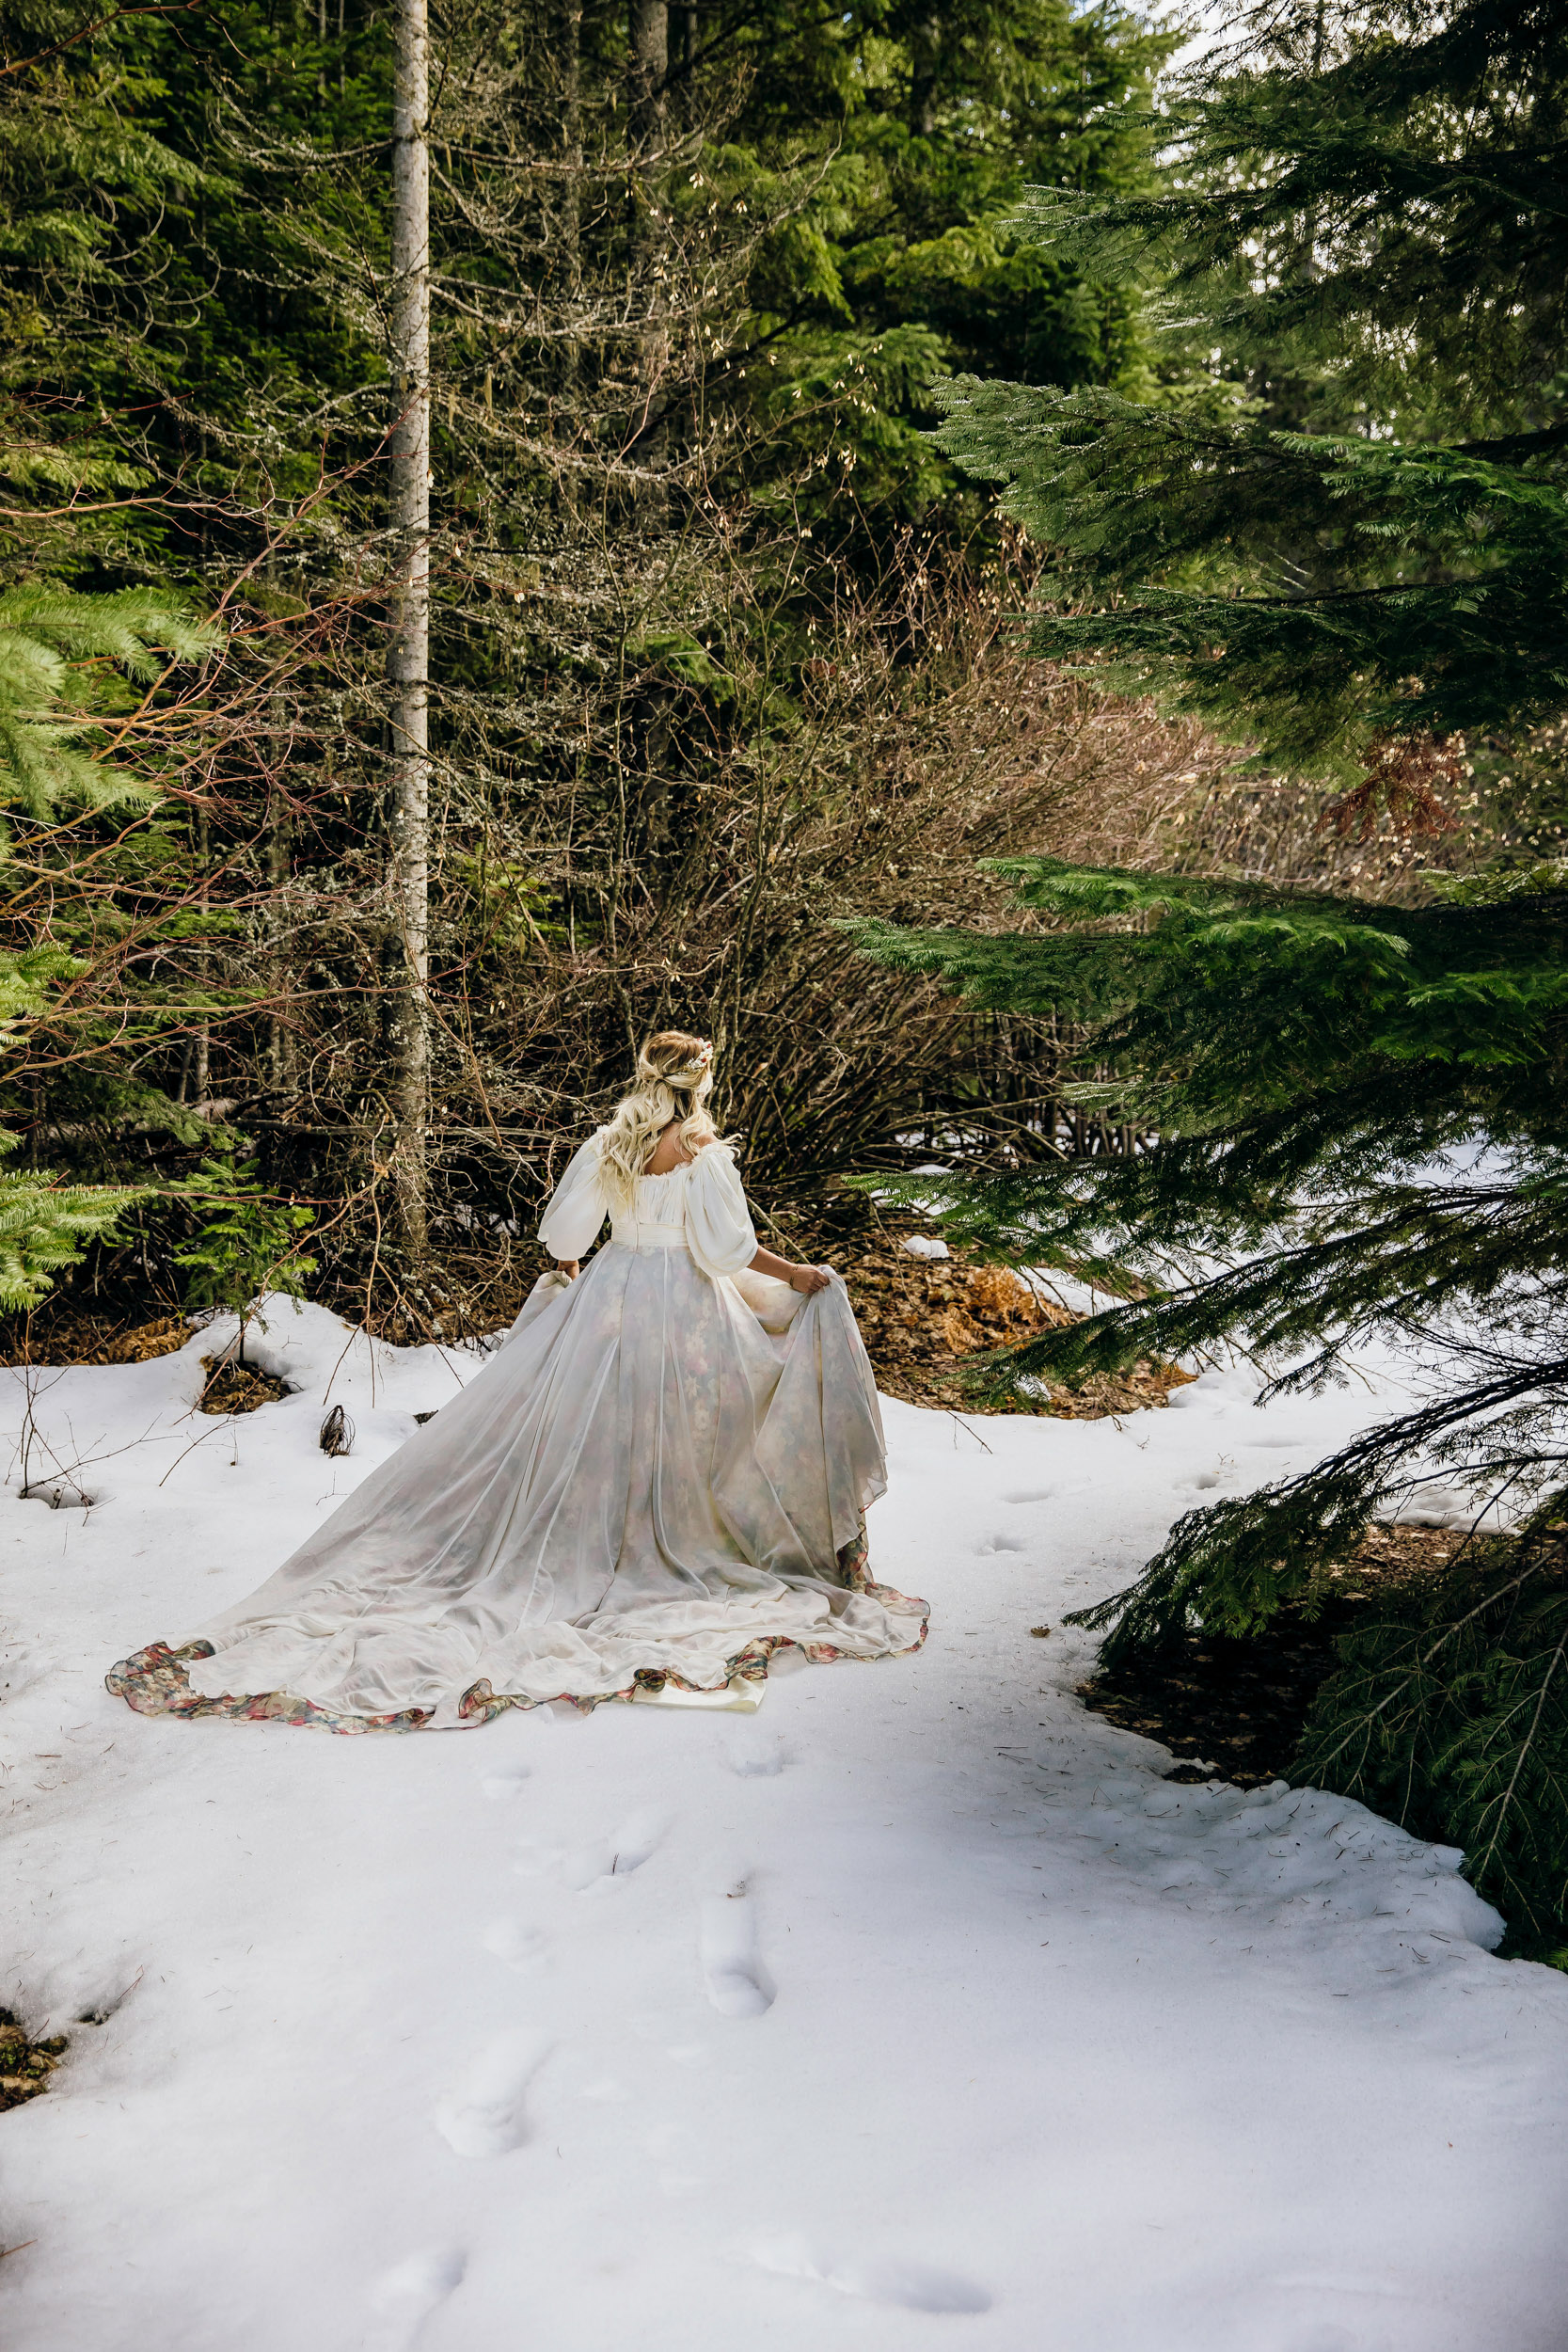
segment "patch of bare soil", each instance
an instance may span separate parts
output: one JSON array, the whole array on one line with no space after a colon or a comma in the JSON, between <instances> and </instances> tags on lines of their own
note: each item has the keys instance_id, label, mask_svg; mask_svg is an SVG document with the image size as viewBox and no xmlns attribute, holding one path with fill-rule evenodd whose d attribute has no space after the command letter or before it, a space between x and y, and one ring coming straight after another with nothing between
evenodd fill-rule
<instances>
[{"instance_id":1,"label":"patch of bare soil","mask_svg":"<svg viewBox=\"0 0 1568 2352\"><path fill-rule=\"evenodd\" d=\"M1116 1378L1100 1375L1074 1391L1052 1382L1034 1404L977 1405L965 1380L966 1359L1024 1340L1037 1330L1066 1326L1084 1319L1053 1300L1038 1297L1011 1269L980 1263L960 1249L936 1261L912 1255L902 1246L907 1237L930 1233L922 1218L889 1216L868 1231L831 1242L821 1254L843 1274L881 1390L914 1404L974 1412L1034 1410L1044 1416L1092 1420L1165 1406L1171 1391L1197 1376L1176 1366L1144 1361Z\"/></svg>"},{"instance_id":2,"label":"patch of bare soil","mask_svg":"<svg viewBox=\"0 0 1568 2352\"><path fill-rule=\"evenodd\" d=\"M198 1403L198 1410L209 1415L236 1415L249 1413L290 1393L287 1382L228 1358L205 1357L200 1360L208 1376Z\"/></svg>"},{"instance_id":3,"label":"patch of bare soil","mask_svg":"<svg viewBox=\"0 0 1568 2352\"><path fill-rule=\"evenodd\" d=\"M0 2009L0 2113L22 2105L48 2090L55 2070L68 2046L67 2037L58 2036L34 2042L8 2010Z\"/></svg>"},{"instance_id":4,"label":"patch of bare soil","mask_svg":"<svg viewBox=\"0 0 1568 2352\"><path fill-rule=\"evenodd\" d=\"M0 1354L7 1364L96 1365L136 1363L176 1351L190 1338L191 1327L182 1313L164 1313L146 1321L110 1311L78 1311L71 1313L11 1318L0 1332Z\"/></svg>"},{"instance_id":5,"label":"patch of bare soil","mask_svg":"<svg viewBox=\"0 0 1568 2352\"><path fill-rule=\"evenodd\" d=\"M1143 1660L1078 1686L1086 1705L1118 1725L1163 1742L1180 1761L1169 1779L1201 1781L1216 1776L1244 1788L1266 1785L1286 1772L1317 1690L1338 1664L1336 1642L1394 1585L1414 1581L1447 1564L1465 1538L1457 1532L1404 1526L1373 1527L1352 1560L1331 1572L1332 1589L1315 1618L1307 1619L1297 1603L1284 1608L1259 1634L1236 1639L1195 1630L1156 1658Z\"/></svg>"}]
</instances>

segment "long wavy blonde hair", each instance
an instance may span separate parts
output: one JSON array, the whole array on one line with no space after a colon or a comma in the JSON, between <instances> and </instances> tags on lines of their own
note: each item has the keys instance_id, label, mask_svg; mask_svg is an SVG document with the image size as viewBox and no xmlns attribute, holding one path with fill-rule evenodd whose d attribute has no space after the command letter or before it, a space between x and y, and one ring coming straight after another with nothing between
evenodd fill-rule
<instances>
[{"instance_id":1,"label":"long wavy blonde hair","mask_svg":"<svg viewBox=\"0 0 1568 2352\"><path fill-rule=\"evenodd\" d=\"M664 1128L676 1121L681 1141L689 1150L718 1133L706 1105L713 1085L712 1048L707 1041L687 1033L667 1030L647 1038L638 1053L633 1087L597 1135L597 1149L605 1187L615 1206L631 1208L639 1181Z\"/></svg>"}]
</instances>

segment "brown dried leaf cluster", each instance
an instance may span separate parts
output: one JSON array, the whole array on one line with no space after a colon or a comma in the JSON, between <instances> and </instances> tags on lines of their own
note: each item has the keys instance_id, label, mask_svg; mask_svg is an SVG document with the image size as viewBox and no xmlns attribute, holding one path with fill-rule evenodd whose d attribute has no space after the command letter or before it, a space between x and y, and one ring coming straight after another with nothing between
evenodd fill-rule
<instances>
[{"instance_id":1,"label":"brown dried leaf cluster","mask_svg":"<svg viewBox=\"0 0 1568 2352\"><path fill-rule=\"evenodd\" d=\"M208 1375L197 1406L203 1414L230 1416L250 1413L288 1393L287 1383L249 1366L242 1366L230 1358L203 1357L202 1365Z\"/></svg>"},{"instance_id":2,"label":"brown dried leaf cluster","mask_svg":"<svg viewBox=\"0 0 1568 2352\"><path fill-rule=\"evenodd\" d=\"M23 2105L49 2090L54 2073L68 2046L67 2037L55 2036L34 2042L8 2010L0 2009L0 2113Z\"/></svg>"},{"instance_id":3,"label":"brown dried leaf cluster","mask_svg":"<svg viewBox=\"0 0 1568 2352\"><path fill-rule=\"evenodd\" d=\"M70 1364L113 1365L144 1362L180 1349L191 1336L191 1327L184 1314L166 1314L126 1327L123 1319L87 1309L55 1315L38 1314L9 1318L0 1340L6 1363L58 1366Z\"/></svg>"},{"instance_id":4,"label":"brown dried leaf cluster","mask_svg":"<svg viewBox=\"0 0 1568 2352\"><path fill-rule=\"evenodd\" d=\"M1021 1342L1038 1330L1082 1320L1064 1306L1038 1296L1009 1268L970 1263L960 1251L936 1262L911 1256L902 1246L903 1233L918 1230L912 1220L907 1226L890 1225L827 1254L845 1277L880 1390L913 1404L974 1412L1031 1410L1016 1401L1001 1406L976 1403L966 1376L980 1353ZM1097 1375L1075 1391L1053 1382L1033 1408L1041 1415L1068 1419L1099 1419L1165 1406L1172 1391L1196 1377L1177 1366L1144 1362L1120 1376Z\"/></svg>"}]
</instances>

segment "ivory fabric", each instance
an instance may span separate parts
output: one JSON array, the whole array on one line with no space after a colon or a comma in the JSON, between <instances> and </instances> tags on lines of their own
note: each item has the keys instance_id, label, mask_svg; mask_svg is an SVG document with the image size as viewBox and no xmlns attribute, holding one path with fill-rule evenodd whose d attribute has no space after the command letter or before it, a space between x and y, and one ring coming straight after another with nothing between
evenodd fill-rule
<instances>
[{"instance_id":1,"label":"ivory fabric","mask_svg":"<svg viewBox=\"0 0 1568 2352\"><path fill-rule=\"evenodd\" d=\"M339 1729L373 1716L456 1728L504 1705L624 1695L663 1674L694 1691L721 1691L747 1651L751 1671L783 1642L819 1657L878 1659L919 1645L926 1607L863 1579L863 1512L885 1488L885 1454L874 1380L842 1279L805 1300L779 1335L769 1335L733 1282L758 1247L732 1153L713 1142L689 1166L639 1183L634 1205L575 1282L538 1285L497 1358L361 1486L265 1584L178 1652L199 1700L279 1692ZM582 1258L610 1208L591 1143L570 1163L539 1230L552 1256Z\"/></svg>"}]
</instances>

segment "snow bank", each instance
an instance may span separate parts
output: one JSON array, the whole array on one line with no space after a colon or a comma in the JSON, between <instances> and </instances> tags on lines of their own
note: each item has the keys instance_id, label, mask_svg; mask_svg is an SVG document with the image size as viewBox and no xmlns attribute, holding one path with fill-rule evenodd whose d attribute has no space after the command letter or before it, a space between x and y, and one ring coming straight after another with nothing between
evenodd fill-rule
<instances>
[{"instance_id":1,"label":"snow bank","mask_svg":"<svg viewBox=\"0 0 1568 2352\"><path fill-rule=\"evenodd\" d=\"M154 1363L0 1378L35 1476L81 1478L92 1508L0 1502L7 1684L0 1736L9 1809L0 1999L72 2041L55 2090L0 2121L0 2231L13 2352L143 2352L146 2345L491 2352L850 2347L902 2352L927 2340L1030 2352L1557 2352L1568 2305L1560 2262L1568 1981L1490 1955L1501 1925L1437 1849L1323 1791L1170 1785L1164 1750L1085 1712L1074 1694L1093 1652L1059 1617L1128 1578L1179 1511L1307 1462L1382 1406L1362 1391L1254 1409L1244 1370L1208 1374L1166 1410L1116 1423L956 1418L888 1404L895 1486L873 1518L873 1562L936 1603L930 1645L917 1659L780 1673L755 1720L619 1709L506 1718L473 1736L339 1740L279 1728L138 1720L102 1690L106 1666L153 1636L177 1638L261 1579L349 1486L483 1365L478 1351L371 1349L319 1310L280 1306L256 1352L294 1391L232 1423L192 1411L213 1330ZM341 1401L359 1430L346 1460L320 1454L320 1419Z\"/></svg>"}]
</instances>

